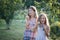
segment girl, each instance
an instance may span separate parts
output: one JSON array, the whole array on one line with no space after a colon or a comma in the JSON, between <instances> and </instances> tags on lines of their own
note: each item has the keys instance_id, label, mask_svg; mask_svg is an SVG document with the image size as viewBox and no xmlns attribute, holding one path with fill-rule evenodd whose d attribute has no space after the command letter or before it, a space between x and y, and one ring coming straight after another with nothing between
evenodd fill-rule
<instances>
[{"instance_id":1,"label":"girl","mask_svg":"<svg viewBox=\"0 0 60 40\"><path fill-rule=\"evenodd\" d=\"M37 21L37 12L36 7L32 6L30 6L28 10L28 15L26 19L27 19L26 22L26 29L24 33L24 40L35 40L36 31Z\"/></svg>"},{"instance_id":2,"label":"girl","mask_svg":"<svg viewBox=\"0 0 60 40\"><path fill-rule=\"evenodd\" d=\"M49 32L50 34L50 29L48 19L46 14L45 13L41 13L39 16L38 21L39 22L37 31L37 35L36 40L48 40Z\"/></svg>"}]
</instances>

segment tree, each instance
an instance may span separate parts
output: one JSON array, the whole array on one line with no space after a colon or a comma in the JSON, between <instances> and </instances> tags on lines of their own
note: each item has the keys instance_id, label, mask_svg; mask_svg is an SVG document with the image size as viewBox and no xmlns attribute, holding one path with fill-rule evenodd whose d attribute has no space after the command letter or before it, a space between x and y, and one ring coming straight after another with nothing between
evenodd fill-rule
<instances>
[{"instance_id":1,"label":"tree","mask_svg":"<svg viewBox=\"0 0 60 40\"><path fill-rule=\"evenodd\" d=\"M26 8L27 8L32 5L34 5L34 0L25 0L25 4Z\"/></svg>"},{"instance_id":2,"label":"tree","mask_svg":"<svg viewBox=\"0 0 60 40\"><path fill-rule=\"evenodd\" d=\"M15 11L21 8L20 5L21 7L22 1L20 0L0 0L0 19L4 19L5 20L7 25L9 26L9 23L12 18L13 20L14 12ZM9 27L8 28L9 30Z\"/></svg>"}]
</instances>

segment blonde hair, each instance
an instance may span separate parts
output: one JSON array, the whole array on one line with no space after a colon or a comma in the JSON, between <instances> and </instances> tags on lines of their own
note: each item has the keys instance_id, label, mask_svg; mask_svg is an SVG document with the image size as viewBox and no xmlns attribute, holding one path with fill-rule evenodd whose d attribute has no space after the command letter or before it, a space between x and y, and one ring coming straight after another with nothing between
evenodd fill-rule
<instances>
[{"instance_id":1,"label":"blonde hair","mask_svg":"<svg viewBox=\"0 0 60 40\"><path fill-rule=\"evenodd\" d=\"M31 8L35 13L34 17L36 17L34 18L38 17L38 13L36 8L37 7L33 6L28 7ZM28 15L29 17L29 12Z\"/></svg>"},{"instance_id":2,"label":"blonde hair","mask_svg":"<svg viewBox=\"0 0 60 40\"><path fill-rule=\"evenodd\" d=\"M39 14L38 22L40 23L41 16L45 16L45 21L46 23L45 24L49 27L50 27L49 22L47 16L48 15L43 12L41 12L40 16Z\"/></svg>"}]
</instances>

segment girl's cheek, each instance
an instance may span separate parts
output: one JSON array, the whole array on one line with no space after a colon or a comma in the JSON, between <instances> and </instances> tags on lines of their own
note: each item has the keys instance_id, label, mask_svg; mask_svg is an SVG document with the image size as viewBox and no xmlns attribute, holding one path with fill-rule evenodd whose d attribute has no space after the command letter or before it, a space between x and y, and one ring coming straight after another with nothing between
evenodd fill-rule
<instances>
[{"instance_id":1,"label":"girl's cheek","mask_svg":"<svg viewBox=\"0 0 60 40\"><path fill-rule=\"evenodd\" d=\"M31 11L27 12L30 14L28 15L31 15Z\"/></svg>"},{"instance_id":2,"label":"girl's cheek","mask_svg":"<svg viewBox=\"0 0 60 40\"><path fill-rule=\"evenodd\" d=\"M27 12L30 14L31 14L31 11Z\"/></svg>"},{"instance_id":3,"label":"girl's cheek","mask_svg":"<svg viewBox=\"0 0 60 40\"><path fill-rule=\"evenodd\" d=\"M43 21L45 22L45 18Z\"/></svg>"},{"instance_id":4,"label":"girl's cheek","mask_svg":"<svg viewBox=\"0 0 60 40\"><path fill-rule=\"evenodd\" d=\"M40 22L43 23L43 20L41 18Z\"/></svg>"}]
</instances>

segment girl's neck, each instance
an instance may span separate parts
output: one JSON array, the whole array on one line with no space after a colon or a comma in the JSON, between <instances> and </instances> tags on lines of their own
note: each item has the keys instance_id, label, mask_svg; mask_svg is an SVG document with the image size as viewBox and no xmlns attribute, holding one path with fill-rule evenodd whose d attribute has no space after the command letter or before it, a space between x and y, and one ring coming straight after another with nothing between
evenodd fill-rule
<instances>
[{"instance_id":1,"label":"girl's neck","mask_svg":"<svg viewBox=\"0 0 60 40\"><path fill-rule=\"evenodd\" d=\"M33 18L35 17L32 17L31 16L30 21L35 19Z\"/></svg>"},{"instance_id":2,"label":"girl's neck","mask_svg":"<svg viewBox=\"0 0 60 40\"><path fill-rule=\"evenodd\" d=\"M40 24L40 27L44 26L46 24Z\"/></svg>"},{"instance_id":3,"label":"girl's neck","mask_svg":"<svg viewBox=\"0 0 60 40\"><path fill-rule=\"evenodd\" d=\"M31 16L31 19L34 19L34 16Z\"/></svg>"}]
</instances>

